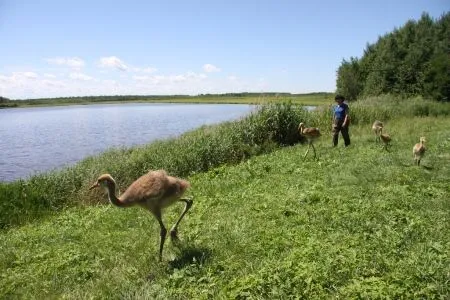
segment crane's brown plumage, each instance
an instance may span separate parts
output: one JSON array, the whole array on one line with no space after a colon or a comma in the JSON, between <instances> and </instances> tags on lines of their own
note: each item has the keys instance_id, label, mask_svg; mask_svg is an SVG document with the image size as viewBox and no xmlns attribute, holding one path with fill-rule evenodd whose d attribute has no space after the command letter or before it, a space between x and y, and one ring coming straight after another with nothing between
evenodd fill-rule
<instances>
[{"instance_id":1,"label":"crane's brown plumage","mask_svg":"<svg viewBox=\"0 0 450 300\"><path fill-rule=\"evenodd\" d=\"M420 137L420 142L416 144L415 145L413 148L413 154L415 162L419 167L420 163L420 162L425 153L426 149L425 144L426 140L425 137Z\"/></svg>"},{"instance_id":2,"label":"crane's brown plumage","mask_svg":"<svg viewBox=\"0 0 450 300\"><path fill-rule=\"evenodd\" d=\"M157 171L151 171L134 181L120 197L116 197L116 181L108 174L102 174L90 188L90 190L97 187L103 187L107 190L110 202L119 207L128 207L138 205L149 210L155 216L159 223L161 229L160 234L160 240L159 259L162 260L162 256L163 248L166 237L167 231L162 221L162 209L167 207L178 201L185 202L185 208L177 221L170 230L171 238L177 238L177 227L184 216L193 204L192 199L181 198L185 191L189 188L190 184L185 180L170 176L162 169Z\"/></svg>"},{"instance_id":3,"label":"crane's brown plumage","mask_svg":"<svg viewBox=\"0 0 450 300\"><path fill-rule=\"evenodd\" d=\"M380 135L384 126L382 122L377 120L373 123L372 128L372 129L376 137L376 139L375 140L379 142L380 140Z\"/></svg>"},{"instance_id":4,"label":"crane's brown plumage","mask_svg":"<svg viewBox=\"0 0 450 300\"><path fill-rule=\"evenodd\" d=\"M381 140L384 144L383 149L388 150L388 146L390 146L391 138L389 134L383 133L382 132L382 127L380 131L380 136Z\"/></svg>"},{"instance_id":5,"label":"crane's brown plumage","mask_svg":"<svg viewBox=\"0 0 450 300\"><path fill-rule=\"evenodd\" d=\"M305 128L304 123L300 123L298 127L299 132L301 136L305 137L308 141L308 148L304 156L305 158L308 153L308 152L311 146L312 147L314 152L314 158L316 158L316 153L315 148L313 144L314 140L318 139L321 135L319 128L315 128L311 127L312 128Z\"/></svg>"}]
</instances>

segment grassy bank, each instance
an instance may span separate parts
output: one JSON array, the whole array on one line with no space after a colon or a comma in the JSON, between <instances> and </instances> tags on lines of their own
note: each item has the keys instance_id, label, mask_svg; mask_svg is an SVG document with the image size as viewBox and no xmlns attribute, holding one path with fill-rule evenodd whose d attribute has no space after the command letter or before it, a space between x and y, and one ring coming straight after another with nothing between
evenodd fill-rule
<instances>
[{"instance_id":1,"label":"grassy bank","mask_svg":"<svg viewBox=\"0 0 450 300\"><path fill-rule=\"evenodd\" d=\"M299 118L314 126L329 125L327 110L305 115L289 106L279 106L256 115L238 126L246 126L246 141L256 141L251 148L241 146L246 159L237 154L233 165L225 165L223 161L197 169L214 149L229 140L241 142L227 130L238 132L237 123L224 124L216 128L208 127L186 135L179 140L208 136L196 144L199 149L190 159L186 151L167 153L173 144L133 150L111 151L99 157L88 159L73 169L36 179L10 184L30 187L34 180L49 181L45 191L50 195L59 188L61 196L66 192L81 197L68 199L62 207L52 203L57 212L14 224L0 232L0 298L41 298L62 297L71 299L90 298L176 299L247 298L286 299L297 297L312 298L411 298L445 299L450 294L449 234L450 200L450 146L448 106L442 106L438 115L404 116L390 114L386 120L386 129L394 139L389 153L378 146L363 114L377 112L370 104L356 103L350 106L360 113L351 127L352 147L331 148L329 132L323 127L323 136L316 145L320 160L302 159L307 146L300 144L278 148L282 144L287 145L296 138L283 129ZM180 226L181 245L166 244L163 263L157 262L158 224L149 213L137 208L123 209L95 203L106 196L102 194L87 193L86 187L101 171L111 171L118 179L121 190L139 173L152 166L155 148L166 154L166 167L173 173L184 174L193 184L189 194L194 197L194 206ZM413 166L411 149L420 136L427 136L428 148L422 167ZM181 206L168 209L164 217L168 225L173 223L181 210ZM18 194L1 200L25 199L18 189ZM221 157L235 153L224 146ZM224 129L216 142L213 133ZM195 162L189 167L182 167L185 161ZM75 198L91 205L77 205ZM264 123L268 136L260 130ZM192 158L200 154L204 155L201 160ZM72 183L82 181L76 189ZM182 143L178 140L166 143Z\"/></svg>"}]
</instances>

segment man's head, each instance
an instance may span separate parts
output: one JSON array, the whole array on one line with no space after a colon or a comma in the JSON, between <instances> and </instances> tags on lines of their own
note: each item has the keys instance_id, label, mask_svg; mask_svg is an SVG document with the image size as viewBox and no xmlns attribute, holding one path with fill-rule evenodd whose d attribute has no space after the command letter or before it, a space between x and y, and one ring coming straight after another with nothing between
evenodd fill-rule
<instances>
[{"instance_id":1,"label":"man's head","mask_svg":"<svg viewBox=\"0 0 450 300\"><path fill-rule=\"evenodd\" d=\"M345 99L345 97L341 95L339 95L339 94L335 96L335 101L339 103L342 103Z\"/></svg>"}]
</instances>

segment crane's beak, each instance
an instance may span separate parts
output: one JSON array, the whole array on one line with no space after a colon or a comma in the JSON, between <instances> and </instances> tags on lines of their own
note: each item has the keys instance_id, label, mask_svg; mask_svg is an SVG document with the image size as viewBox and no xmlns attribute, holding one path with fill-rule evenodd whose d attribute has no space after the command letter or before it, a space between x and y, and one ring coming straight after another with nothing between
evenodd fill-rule
<instances>
[{"instance_id":1,"label":"crane's beak","mask_svg":"<svg viewBox=\"0 0 450 300\"><path fill-rule=\"evenodd\" d=\"M89 189L90 190L91 190L99 186L99 184L97 181L96 183L92 185Z\"/></svg>"}]
</instances>

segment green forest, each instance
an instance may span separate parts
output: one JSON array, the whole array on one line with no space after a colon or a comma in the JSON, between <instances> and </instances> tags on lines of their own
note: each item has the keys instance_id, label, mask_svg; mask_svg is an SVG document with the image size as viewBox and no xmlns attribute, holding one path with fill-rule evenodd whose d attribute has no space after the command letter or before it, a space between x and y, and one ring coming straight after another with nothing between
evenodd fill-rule
<instances>
[{"instance_id":1,"label":"green forest","mask_svg":"<svg viewBox=\"0 0 450 300\"><path fill-rule=\"evenodd\" d=\"M441 101L450 101L450 12L437 19L432 18L425 12L418 21L410 20L400 28L396 28L391 32L379 37L377 42L373 44L368 44L364 50L362 57L352 57L343 60L337 71L337 92L347 96L348 100L354 100L362 97L375 96L386 94L398 95L404 97L421 96Z\"/></svg>"}]
</instances>

